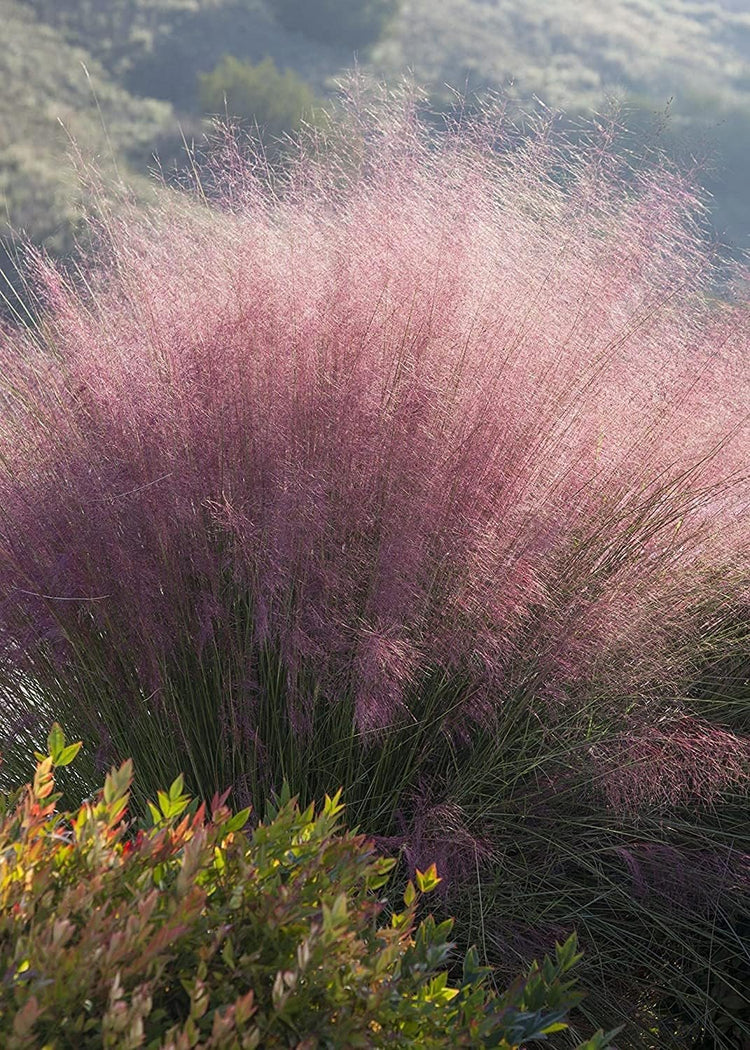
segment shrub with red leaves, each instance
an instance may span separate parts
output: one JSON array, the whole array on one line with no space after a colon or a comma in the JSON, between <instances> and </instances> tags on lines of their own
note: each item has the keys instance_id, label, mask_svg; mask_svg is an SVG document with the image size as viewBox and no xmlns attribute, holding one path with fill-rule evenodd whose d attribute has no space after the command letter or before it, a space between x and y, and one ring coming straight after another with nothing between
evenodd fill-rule
<instances>
[{"instance_id":1,"label":"shrub with red leaves","mask_svg":"<svg viewBox=\"0 0 750 1050\"><path fill-rule=\"evenodd\" d=\"M218 796L207 806L193 806L180 777L150 805L153 826L133 836L127 813L134 764L129 760L109 772L100 791L73 813L58 812L54 774L73 760L81 744L66 745L60 725L49 734L48 755L39 755L35 777L14 800L0 794L0 1039L7 1050L132 1050L147 1046L156 1050L283 1050L382 1048L412 1045L437 1050L464 1047L514 1050L521 1042L566 1028L565 1014L583 998L570 974L580 960L574 935L500 996L490 989L488 968L479 966L475 949L466 955L460 987L448 986L451 922L415 921L423 897L440 881L433 865L407 885L402 909L383 922L383 903L374 894L386 884L395 861L376 856L370 842L341 828L339 795L327 800L318 814L287 798L269 820L248 831L248 809L233 815ZM612 1034L599 1031L577 1050L607 1050Z\"/></svg>"}]
</instances>

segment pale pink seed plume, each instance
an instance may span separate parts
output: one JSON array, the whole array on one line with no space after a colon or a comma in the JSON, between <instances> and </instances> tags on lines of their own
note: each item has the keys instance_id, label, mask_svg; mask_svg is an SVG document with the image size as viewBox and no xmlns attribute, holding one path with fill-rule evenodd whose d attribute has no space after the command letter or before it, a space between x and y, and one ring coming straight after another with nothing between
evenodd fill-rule
<instances>
[{"instance_id":1,"label":"pale pink seed plume","mask_svg":"<svg viewBox=\"0 0 750 1050\"><path fill-rule=\"evenodd\" d=\"M679 700L695 671L697 642L749 603L748 459L750 395L748 305L717 298L713 260L699 233L700 201L683 178L655 160L628 179L605 131L572 151L550 121L522 140L503 117L454 129L437 145L412 114L383 110L378 117L351 116L348 146L307 147L273 191L236 151L211 203L177 194L152 215L112 222L86 289L44 264L38 277L48 313L37 331L0 334L0 659L34 676L35 645L52 646L62 674L76 657L69 640L83 625L130 655L138 676L122 689L135 713L144 695L158 695L165 661L188 640L200 657L213 638L236 639L227 592L248 594L254 611L253 645L278 644L290 683L314 679L332 703L354 695L356 727L374 739L408 712L410 690L427 669L470 670L473 684L458 719L490 724L509 697L528 692L540 716L554 721L568 707L597 696L603 714L623 721L621 770L606 790L613 806L708 796L746 775L747 745L727 731L687 720ZM236 689L232 722L253 738L251 690ZM289 686L294 728L303 738L310 728L309 696ZM643 728L659 714L658 734Z\"/></svg>"},{"instance_id":2,"label":"pale pink seed plume","mask_svg":"<svg viewBox=\"0 0 750 1050\"><path fill-rule=\"evenodd\" d=\"M609 805L621 812L638 811L645 806L662 808L687 805L696 800L706 803L714 802L728 789L746 787L750 766L750 741L741 738L717 726L710 726L692 717L671 719L665 726L652 725L608 741L596 757L596 766L604 772L603 789Z\"/></svg>"}]
</instances>

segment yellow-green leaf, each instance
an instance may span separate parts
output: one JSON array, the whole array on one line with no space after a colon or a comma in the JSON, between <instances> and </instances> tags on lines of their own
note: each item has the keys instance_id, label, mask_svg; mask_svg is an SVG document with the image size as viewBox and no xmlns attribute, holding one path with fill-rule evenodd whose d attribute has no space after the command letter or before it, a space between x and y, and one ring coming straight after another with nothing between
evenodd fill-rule
<instances>
[{"instance_id":1,"label":"yellow-green leaf","mask_svg":"<svg viewBox=\"0 0 750 1050\"><path fill-rule=\"evenodd\" d=\"M64 732L59 723L55 722L51 728L47 739L48 753L50 757L52 757L54 762L65 746L65 737Z\"/></svg>"},{"instance_id":2,"label":"yellow-green leaf","mask_svg":"<svg viewBox=\"0 0 750 1050\"><path fill-rule=\"evenodd\" d=\"M74 759L82 746L82 742L78 741L65 747L60 751L55 759L55 765L60 767L69 765Z\"/></svg>"},{"instance_id":3,"label":"yellow-green leaf","mask_svg":"<svg viewBox=\"0 0 750 1050\"><path fill-rule=\"evenodd\" d=\"M427 893L433 890L442 880L437 874L436 865L433 863L426 872L422 872L417 869L415 875L417 886L422 893Z\"/></svg>"}]
</instances>

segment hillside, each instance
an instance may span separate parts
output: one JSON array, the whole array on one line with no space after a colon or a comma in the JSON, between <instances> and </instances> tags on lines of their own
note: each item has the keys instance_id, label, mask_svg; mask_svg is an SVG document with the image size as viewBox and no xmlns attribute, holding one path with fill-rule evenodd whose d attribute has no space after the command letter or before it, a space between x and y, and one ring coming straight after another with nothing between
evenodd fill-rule
<instances>
[{"instance_id":1,"label":"hillside","mask_svg":"<svg viewBox=\"0 0 750 1050\"><path fill-rule=\"evenodd\" d=\"M440 96L448 85L473 89L500 88L527 104L536 96L550 107L585 114L613 98L625 104L624 121L635 129L660 126L662 146L682 159L696 157L703 167L702 180L713 198L712 219L718 237L734 246L750 250L750 10L746 0L587 0L434 0L406 0L391 38L380 45L373 57L373 67L387 77L406 67Z\"/></svg>"},{"instance_id":2,"label":"hillside","mask_svg":"<svg viewBox=\"0 0 750 1050\"><path fill-rule=\"evenodd\" d=\"M3 212L0 227L0 266L12 276L13 239L24 234L56 255L70 251L80 219L82 195L71 154L73 141L85 159L94 159L107 183L121 173L136 190L145 190L145 180L133 176L147 169L154 147L175 133L174 114L167 103L133 97L112 79L88 52L65 42L55 29L39 21L28 7L13 0L0 0L0 23L3 27L0 69L0 203Z\"/></svg>"},{"instance_id":3,"label":"hillside","mask_svg":"<svg viewBox=\"0 0 750 1050\"><path fill-rule=\"evenodd\" d=\"M182 137L199 137L203 127L197 87L199 74L212 70L225 53L255 64L270 55L279 70L290 69L323 100L355 57L349 48L315 41L281 27L274 17L272 0L0 0L3 46L0 50L0 267L9 268L1 253L20 230L56 254L70 250L80 213L80 193L69 155L71 138L112 176L115 156L121 173L141 192L155 152L168 161L180 156ZM678 154L698 157L705 169L704 181L715 198L712 214L718 236L733 246L750 247L750 203L746 174L750 167L750 16L736 0L621 0L560 3L556 0L404 0L395 23L370 53L358 56L361 66L391 80L408 68L440 104L448 85L474 90L503 89L526 105L535 97L574 114L586 114L614 96L627 103L623 120L635 129L644 127L670 107L661 145Z\"/></svg>"},{"instance_id":4,"label":"hillside","mask_svg":"<svg viewBox=\"0 0 750 1050\"><path fill-rule=\"evenodd\" d=\"M537 93L548 105L569 110L596 107L606 94L650 95L664 103L673 94L719 99L727 106L750 104L750 13L743 2L735 10L708 0L611 0L606 4L593 0L450 0L437 4L431 0L407 0L392 39L380 47L376 59L386 72L409 66L418 80L437 85L462 85L467 78L473 87L513 84L514 91L523 98Z\"/></svg>"}]
</instances>

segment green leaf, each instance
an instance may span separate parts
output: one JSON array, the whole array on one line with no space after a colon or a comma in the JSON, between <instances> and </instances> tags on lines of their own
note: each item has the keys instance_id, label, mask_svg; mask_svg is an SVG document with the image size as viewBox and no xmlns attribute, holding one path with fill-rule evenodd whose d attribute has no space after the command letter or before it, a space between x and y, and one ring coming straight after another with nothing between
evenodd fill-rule
<instances>
[{"instance_id":1,"label":"green leaf","mask_svg":"<svg viewBox=\"0 0 750 1050\"><path fill-rule=\"evenodd\" d=\"M172 784L169 790L169 800L176 801L181 797L184 785L184 774L179 774Z\"/></svg>"},{"instance_id":2,"label":"green leaf","mask_svg":"<svg viewBox=\"0 0 750 1050\"><path fill-rule=\"evenodd\" d=\"M133 763L131 759L127 759L118 769L112 768L105 779L103 794L104 801L109 804L122 797L128 792L132 783L133 775Z\"/></svg>"},{"instance_id":3,"label":"green leaf","mask_svg":"<svg viewBox=\"0 0 750 1050\"><path fill-rule=\"evenodd\" d=\"M556 944L555 949L556 959L561 972L565 973L574 966L582 957L582 953L577 953L578 944L575 930L567 939L563 945Z\"/></svg>"},{"instance_id":4,"label":"green leaf","mask_svg":"<svg viewBox=\"0 0 750 1050\"><path fill-rule=\"evenodd\" d=\"M251 807L247 807L240 811L230 818L226 823L222 825L222 833L228 834L239 830L244 827L248 820L251 812Z\"/></svg>"},{"instance_id":5,"label":"green leaf","mask_svg":"<svg viewBox=\"0 0 750 1050\"><path fill-rule=\"evenodd\" d=\"M323 811L326 816L334 817L343 811L345 807L340 801L342 796L342 790L340 787L331 799L326 793Z\"/></svg>"},{"instance_id":6,"label":"green leaf","mask_svg":"<svg viewBox=\"0 0 750 1050\"><path fill-rule=\"evenodd\" d=\"M233 971L235 968L235 959L233 945L231 939L227 939L222 950L222 957L227 966Z\"/></svg>"},{"instance_id":7,"label":"green leaf","mask_svg":"<svg viewBox=\"0 0 750 1050\"><path fill-rule=\"evenodd\" d=\"M55 763L59 755L65 747L65 737L64 732L59 723L55 722L51 728L47 739L48 753Z\"/></svg>"},{"instance_id":8,"label":"green leaf","mask_svg":"<svg viewBox=\"0 0 750 1050\"><path fill-rule=\"evenodd\" d=\"M387 885L390 880L390 874L383 874L379 875L368 876L367 883L368 888L372 891L378 890Z\"/></svg>"},{"instance_id":9,"label":"green leaf","mask_svg":"<svg viewBox=\"0 0 750 1050\"><path fill-rule=\"evenodd\" d=\"M266 823L271 823L278 817L281 812L291 801L292 797L289 782L285 778L279 793L273 791L266 804L264 819Z\"/></svg>"},{"instance_id":10,"label":"green leaf","mask_svg":"<svg viewBox=\"0 0 750 1050\"><path fill-rule=\"evenodd\" d=\"M437 874L436 866L434 863L423 873L417 869L415 875L417 886L422 893L427 893L433 891L442 880Z\"/></svg>"},{"instance_id":11,"label":"green leaf","mask_svg":"<svg viewBox=\"0 0 750 1050\"><path fill-rule=\"evenodd\" d=\"M183 796L175 800L170 803L171 807L170 817L175 817L181 815L188 806L190 801L189 796Z\"/></svg>"},{"instance_id":12,"label":"green leaf","mask_svg":"<svg viewBox=\"0 0 750 1050\"><path fill-rule=\"evenodd\" d=\"M345 893L341 893L336 897L332 910L332 917L335 923L340 924L345 923L348 915L347 898Z\"/></svg>"},{"instance_id":13,"label":"green leaf","mask_svg":"<svg viewBox=\"0 0 750 1050\"><path fill-rule=\"evenodd\" d=\"M609 1050L612 1040L622 1031L624 1026L621 1026L606 1033L600 1029L587 1041L578 1045L577 1050Z\"/></svg>"},{"instance_id":14,"label":"green leaf","mask_svg":"<svg viewBox=\"0 0 750 1050\"><path fill-rule=\"evenodd\" d=\"M61 767L69 765L75 758L82 746L82 742L80 741L64 747L59 753L55 761L56 766Z\"/></svg>"}]
</instances>

